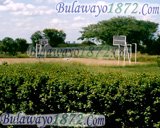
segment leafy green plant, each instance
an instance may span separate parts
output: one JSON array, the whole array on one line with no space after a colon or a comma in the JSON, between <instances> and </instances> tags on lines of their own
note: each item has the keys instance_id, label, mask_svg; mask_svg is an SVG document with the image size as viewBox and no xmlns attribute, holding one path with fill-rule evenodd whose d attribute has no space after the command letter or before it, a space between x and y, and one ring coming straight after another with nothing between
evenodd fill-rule
<instances>
[{"instance_id":1,"label":"leafy green plant","mask_svg":"<svg viewBox=\"0 0 160 128\"><path fill-rule=\"evenodd\" d=\"M8 64L5 60L3 63L2 61L2 65L7 66L8 66Z\"/></svg>"},{"instance_id":2,"label":"leafy green plant","mask_svg":"<svg viewBox=\"0 0 160 128\"><path fill-rule=\"evenodd\" d=\"M79 112L101 114L107 116L105 121L107 127L112 127L116 128L125 127L133 127L142 128L159 127L159 121L157 117L160 115L160 75L148 75L144 73L142 74L135 74L127 76L123 76L121 73L109 72L105 74L101 73L94 74L84 69L74 68L74 69L58 65L59 64L50 64L40 63L38 64L23 64L4 66L0 66L0 112L12 113L16 113L22 111L27 114L41 114L56 113Z\"/></svg>"}]
</instances>

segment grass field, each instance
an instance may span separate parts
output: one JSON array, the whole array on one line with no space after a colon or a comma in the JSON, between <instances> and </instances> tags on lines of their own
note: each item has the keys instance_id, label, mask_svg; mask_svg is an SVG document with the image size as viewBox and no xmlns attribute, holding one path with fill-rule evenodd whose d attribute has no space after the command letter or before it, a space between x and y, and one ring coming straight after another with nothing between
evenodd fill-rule
<instances>
[{"instance_id":1,"label":"grass field","mask_svg":"<svg viewBox=\"0 0 160 128\"><path fill-rule=\"evenodd\" d=\"M47 68L52 66L57 65L68 68L72 70L77 69L81 69L81 70L85 69L89 71L90 72L96 73L96 74L100 72L105 74L106 73L111 72L115 72L120 73L124 75L131 75L136 73L149 74L156 75L160 74L160 67L155 63L139 63L135 65L117 66L117 61L111 61L113 60L108 61L106 60L88 59L83 59L79 58L70 60L68 61L64 59L60 59L56 58L58 59L2 59L3 61L13 65L34 65L41 65L40 68L43 67L43 69L47 69ZM123 65L123 62L120 63ZM2 64L2 61L1 62Z\"/></svg>"},{"instance_id":2,"label":"grass field","mask_svg":"<svg viewBox=\"0 0 160 128\"><path fill-rule=\"evenodd\" d=\"M8 64L21 63L35 63L44 62L44 65L49 65L49 63L56 63L57 65L66 66L72 68L77 68L86 69L92 72L98 73L97 72L105 73L109 71L120 72L124 75L126 75L134 73L141 73L154 74L158 74L160 73L160 69L157 65L156 61L158 56L156 55L152 55L137 53L137 62L136 66L134 62L135 60L135 55L133 52L132 57L132 65L129 65L129 63L127 59L126 62L126 66L124 67L123 59L121 59L120 64L119 66L117 60L112 58L110 59L109 60L104 58L94 59L94 57L88 58L44 58L39 59L35 58L29 58L27 55L27 53L22 54L20 53L19 52L17 56L12 56L8 54L4 55L5 54L0 54L0 64L4 63L2 62L7 62ZM99 53L100 56L104 56L102 55L105 54L104 50ZM84 54L87 54L88 51L85 51ZM92 54L95 55L98 53L96 52ZM88 56L90 54L89 52Z\"/></svg>"}]
</instances>

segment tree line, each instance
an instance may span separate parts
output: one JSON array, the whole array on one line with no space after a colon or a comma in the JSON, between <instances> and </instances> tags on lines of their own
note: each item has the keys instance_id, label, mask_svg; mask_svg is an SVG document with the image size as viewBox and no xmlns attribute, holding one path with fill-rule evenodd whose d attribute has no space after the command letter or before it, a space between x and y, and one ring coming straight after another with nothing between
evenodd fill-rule
<instances>
[{"instance_id":1,"label":"tree line","mask_svg":"<svg viewBox=\"0 0 160 128\"><path fill-rule=\"evenodd\" d=\"M18 52L25 53L26 52L29 45L29 43L28 45L26 39L18 38L14 40L13 39L9 37L5 37L1 42L0 40L0 50L2 54L4 51L5 54L8 53L11 55L15 56L15 54L16 56Z\"/></svg>"},{"instance_id":2,"label":"tree line","mask_svg":"<svg viewBox=\"0 0 160 128\"><path fill-rule=\"evenodd\" d=\"M49 40L49 44L53 47L74 47L90 45L96 45L93 42L89 41L83 41L82 44L72 43L72 44L65 42L66 37L66 33L63 32L63 30L51 29L45 29L42 31L37 31L31 35L32 44L33 46L37 46L35 45L40 42L38 41L43 38L45 38ZM18 38L15 40L9 37L5 37L1 42L0 40L0 49L1 53L9 53L9 54L14 56L17 55L18 52L24 53L26 52L29 45L31 45L27 43L26 39Z\"/></svg>"},{"instance_id":3,"label":"tree line","mask_svg":"<svg viewBox=\"0 0 160 128\"><path fill-rule=\"evenodd\" d=\"M113 36L116 35L125 35L127 38L127 42L128 44L137 43L138 47L138 51L142 53L155 54L160 55L160 36L158 32L158 28L159 24L152 22L148 21L138 20L136 18L132 17L128 16L130 17L117 17L106 20L101 21L96 24L92 24L86 27L83 27L81 32L80 30L81 35L82 36L77 39L82 41L82 43L81 44L75 43L70 44L70 43L65 42L66 37L66 33L62 30L58 30L53 28L49 28L45 29L42 31L37 31L32 34L30 38L32 41L32 45L36 47L36 43L39 43L39 39L46 38L49 40L49 44L53 47L74 47L92 45L96 45L96 42L100 42L102 46L103 45L107 44L112 46L113 42ZM25 39L18 38L15 40L9 37L5 37L0 43L0 50L3 52L7 53L7 52L12 55L16 55L17 53L18 52L25 53L29 45Z\"/></svg>"}]
</instances>

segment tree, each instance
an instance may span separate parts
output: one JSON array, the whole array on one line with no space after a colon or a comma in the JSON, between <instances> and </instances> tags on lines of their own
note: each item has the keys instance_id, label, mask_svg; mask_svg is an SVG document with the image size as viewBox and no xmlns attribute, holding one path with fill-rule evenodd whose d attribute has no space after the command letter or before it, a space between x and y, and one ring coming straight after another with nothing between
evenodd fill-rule
<instances>
[{"instance_id":1,"label":"tree","mask_svg":"<svg viewBox=\"0 0 160 128\"><path fill-rule=\"evenodd\" d=\"M66 35L62 30L59 31L55 29L44 29L43 32L45 37L49 39L49 43L52 47L56 47L60 44L64 44L65 43Z\"/></svg>"},{"instance_id":2,"label":"tree","mask_svg":"<svg viewBox=\"0 0 160 128\"><path fill-rule=\"evenodd\" d=\"M113 36L116 35L123 35L127 36L127 43L131 44L132 43L137 43L138 45L139 51L140 49L140 42L142 42L142 44L147 46L147 50L149 48L152 42L150 41L154 40L154 35L156 31L157 33L158 28L158 24L153 22L140 20L137 20L133 17L118 17L107 20L101 21L96 24L89 25L88 27L81 28L84 30L79 32L83 35L79 38L77 39L81 40L85 40L92 39L99 41L103 44L113 44Z\"/></svg>"},{"instance_id":3,"label":"tree","mask_svg":"<svg viewBox=\"0 0 160 128\"><path fill-rule=\"evenodd\" d=\"M82 44L84 46L86 46L97 45L91 41L87 40L85 41L83 41Z\"/></svg>"},{"instance_id":4,"label":"tree","mask_svg":"<svg viewBox=\"0 0 160 128\"><path fill-rule=\"evenodd\" d=\"M160 55L160 35L158 35L158 39L157 37L155 44L154 42L154 46L155 54Z\"/></svg>"},{"instance_id":5,"label":"tree","mask_svg":"<svg viewBox=\"0 0 160 128\"><path fill-rule=\"evenodd\" d=\"M26 40L24 39L18 38L14 41L17 43L18 47L18 51L22 52L20 53L25 53L27 51L28 45Z\"/></svg>"},{"instance_id":6,"label":"tree","mask_svg":"<svg viewBox=\"0 0 160 128\"><path fill-rule=\"evenodd\" d=\"M8 52L9 52L9 54L13 55L13 56L17 54L18 49L18 45L17 44L12 38L8 37L4 38L2 41L2 45L3 43L2 49L5 53Z\"/></svg>"},{"instance_id":7,"label":"tree","mask_svg":"<svg viewBox=\"0 0 160 128\"><path fill-rule=\"evenodd\" d=\"M46 38L49 40L49 44L53 47L57 47L59 44L63 44L65 43L66 35L62 30L52 29L44 29L43 32L40 31L36 31L33 35L32 33L31 39L34 46L37 44L35 43L39 43L39 39Z\"/></svg>"},{"instance_id":8,"label":"tree","mask_svg":"<svg viewBox=\"0 0 160 128\"><path fill-rule=\"evenodd\" d=\"M0 54L3 54L2 46L3 47L2 41L0 41Z\"/></svg>"},{"instance_id":9,"label":"tree","mask_svg":"<svg viewBox=\"0 0 160 128\"><path fill-rule=\"evenodd\" d=\"M39 43L39 39L42 39L43 37L43 33L40 31L36 31L35 33L31 35L31 38L33 46L36 46L36 43Z\"/></svg>"}]
</instances>

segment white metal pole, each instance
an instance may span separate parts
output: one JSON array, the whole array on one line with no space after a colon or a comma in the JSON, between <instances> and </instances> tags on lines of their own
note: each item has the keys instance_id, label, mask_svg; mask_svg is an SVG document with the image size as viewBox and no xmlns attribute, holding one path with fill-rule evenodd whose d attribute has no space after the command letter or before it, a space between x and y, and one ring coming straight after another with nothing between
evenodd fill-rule
<instances>
[{"instance_id":1,"label":"white metal pole","mask_svg":"<svg viewBox=\"0 0 160 128\"><path fill-rule=\"evenodd\" d=\"M131 57L132 59L132 44L130 44L131 48L130 46Z\"/></svg>"},{"instance_id":2,"label":"white metal pole","mask_svg":"<svg viewBox=\"0 0 160 128\"><path fill-rule=\"evenodd\" d=\"M42 54L42 45L40 45L40 58Z\"/></svg>"},{"instance_id":3,"label":"white metal pole","mask_svg":"<svg viewBox=\"0 0 160 128\"><path fill-rule=\"evenodd\" d=\"M133 43L135 46L135 65L137 62L137 43Z\"/></svg>"},{"instance_id":4,"label":"white metal pole","mask_svg":"<svg viewBox=\"0 0 160 128\"><path fill-rule=\"evenodd\" d=\"M44 47L45 52L44 50L45 54L45 59L46 57L47 52L46 48L47 44L45 44L45 49Z\"/></svg>"},{"instance_id":5,"label":"white metal pole","mask_svg":"<svg viewBox=\"0 0 160 128\"><path fill-rule=\"evenodd\" d=\"M131 46L129 45L130 44L126 45L127 54L129 63L130 65L130 56L128 51L128 49L129 51L128 46Z\"/></svg>"},{"instance_id":6,"label":"white metal pole","mask_svg":"<svg viewBox=\"0 0 160 128\"><path fill-rule=\"evenodd\" d=\"M137 62L137 44L135 42L135 65Z\"/></svg>"},{"instance_id":7,"label":"white metal pole","mask_svg":"<svg viewBox=\"0 0 160 128\"><path fill-rule=\"evenodd\" d=\"M128 54L129 63L131 66L131 45L129 43L130 49L130 50ZM127 46L127 50L128 52L128 48Z\"/></svg>"},{"instance_id":8,"label":"white metal pole","mask_svg":"<svg viewBox=\"0 0 160 128\"><path fill-rule=\"evenodd\" d=\"M124 67L125 65L125 52L126 48L125 50L126 47L126 43L124 46Z\"/></svg>"},{"instance_id":9,"label":"white metal pole","mask_svg":"<svg viewBox=\"0 0 160 128\"><path fill-rule=\"evenodd\" d=\"M130 60L132 65L132 59L131 61L132 57L132 44L130 44Z\"/></svg>"}]
</instances>

